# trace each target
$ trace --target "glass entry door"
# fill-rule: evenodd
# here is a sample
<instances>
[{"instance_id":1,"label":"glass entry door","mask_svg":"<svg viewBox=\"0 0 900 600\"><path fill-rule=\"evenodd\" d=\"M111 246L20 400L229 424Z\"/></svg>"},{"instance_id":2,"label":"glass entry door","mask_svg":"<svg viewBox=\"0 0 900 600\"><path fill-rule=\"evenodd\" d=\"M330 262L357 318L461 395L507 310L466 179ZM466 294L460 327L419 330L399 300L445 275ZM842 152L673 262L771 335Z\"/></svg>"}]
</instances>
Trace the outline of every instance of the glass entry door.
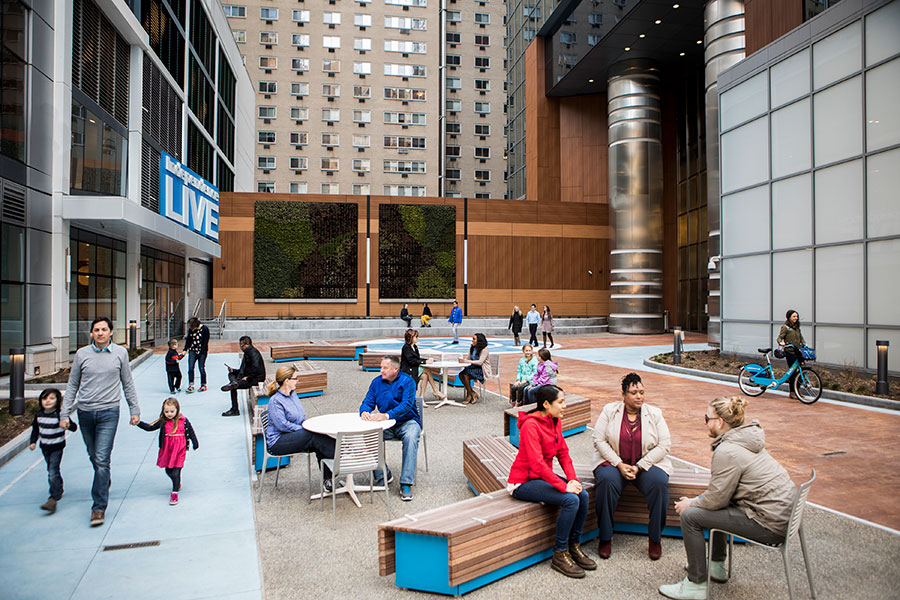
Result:
<instances>
[{"instance_id":1,"label":"glass entry door","mask_svg":"<svg viewBox=\"0 0 900 600\"><path fill-rule=\"evenodd\" d=\"M169 331L168 333L170 308L169 299L169 286L166 284L155 283L155 300L153 313L150 320L152 325L152 337L154 340L154 345L166 344L169 338Z\"/></svg>"}]
</instances>

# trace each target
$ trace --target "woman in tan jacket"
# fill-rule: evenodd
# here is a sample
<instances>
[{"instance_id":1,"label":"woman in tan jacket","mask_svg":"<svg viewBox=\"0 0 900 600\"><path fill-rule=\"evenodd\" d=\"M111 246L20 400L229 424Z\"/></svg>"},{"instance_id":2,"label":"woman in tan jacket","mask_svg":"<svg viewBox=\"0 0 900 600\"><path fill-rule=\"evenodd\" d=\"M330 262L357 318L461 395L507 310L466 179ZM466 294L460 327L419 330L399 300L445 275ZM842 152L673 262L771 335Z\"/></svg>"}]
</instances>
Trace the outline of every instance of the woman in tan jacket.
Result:
<instances>
[{"instance_id":1,"label":"woman in tan jacket","mask_svg":"<svg viewBox=\"0 0 900 600\"><path fill-rule=\"evenodd\" d=\"M603 409L595 425L593 435L594 452L595 500L599 529L598 554L603 559L610 558L613 518L624 485L631 481L646 499L650 515L648 524L649 542L648 554L652 561L661 557L661 532L665 525L668 502L668 478L672 471L672 465L668 455L671 443L669 430L660 410L643 402L644 390L640 375L629 372L621 381L622 401L609 403Z\"/></svg>"},{"instance_id":2,"label":"woman in tan jacket","mask_svg":"<svg viewBox=\"0 0 900 600\"><path fill-rule=\"evenodd\" d=\"M770 545L783 543L797 491L787 472L765 449L765 433L757 420L745 424L746 399L741 397L719 397L709 403L705 417L713 451L710 482L706 492L695 498L682 498L675 503L676 512L680 515L683 538L688 563L686 578L678 583L659 586L659 592L664 596L678 600L707 598L706 548L704 529L718 528L733 532L741 537ZM724 534L716 534L712 541L710 579L723 584L728 577L725 565L726 547Z\"/></svg>"}]
</instances>

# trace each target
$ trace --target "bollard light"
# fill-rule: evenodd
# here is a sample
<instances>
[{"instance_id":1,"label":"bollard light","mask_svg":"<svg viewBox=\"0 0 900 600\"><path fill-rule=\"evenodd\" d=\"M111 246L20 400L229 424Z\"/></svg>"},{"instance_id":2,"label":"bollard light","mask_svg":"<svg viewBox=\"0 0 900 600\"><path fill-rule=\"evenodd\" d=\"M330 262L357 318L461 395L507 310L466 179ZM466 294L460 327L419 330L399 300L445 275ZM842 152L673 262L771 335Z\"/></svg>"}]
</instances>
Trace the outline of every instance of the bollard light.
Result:
<instances>
[{"instance_id":1,"label":"bollard light","mask_svg":"<svg viewBox=\"0 0 900 600\"><path fill-rule=\"evenodd\" d=\"M674 333L673 361L673 364L681 364L681 351L682 329L679 327L675 327L673 331Z\"/></svg>"},{"instance_id":2,"label":"bollard light","mask_svg":"<svg viewBox=\"0 0 900 600\"><path fill-rule=\"evenodd\" d=\"M876 340L877 356L877 372L875 393L879 395L888 395L889 391L889 387L887 378L888 364L888 352L889 340Z\"/></svg>"},{"instance_id":3,"label":"bollard light","mask_svg":"<svg viewBox=\"0 0 900 600\"><path fill-rule=\"evenodd\" d=\"M133 350L137 347L137 320L129 320L129 348Z\"/></svg>"},{"instance_id":4,"label":"bollard light","mask_svg":"<svg viewBox=\"0 0 900 600\"><path fill-rule=\"evenodd\" d=\"M20 416L24 414L25 409L24 386L25 360L25 348L18 347L9 349L10 361L10 384L9 413L13 416Z\"/></svg>"}]
</instances>

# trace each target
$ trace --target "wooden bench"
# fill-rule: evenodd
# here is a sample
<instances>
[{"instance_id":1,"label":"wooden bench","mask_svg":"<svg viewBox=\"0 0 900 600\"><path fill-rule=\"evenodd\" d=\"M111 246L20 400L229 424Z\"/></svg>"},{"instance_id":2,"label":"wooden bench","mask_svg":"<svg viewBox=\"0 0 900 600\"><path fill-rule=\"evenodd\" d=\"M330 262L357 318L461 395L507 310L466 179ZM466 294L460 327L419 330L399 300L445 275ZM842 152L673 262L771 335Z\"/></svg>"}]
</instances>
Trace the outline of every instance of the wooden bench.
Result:
<instances>
[{"instance_id":1,"label":"wooden bench","mask_svg":"<svg viewBox=\"0 0 900 600\"><path fill-rule=\"evenodd\" d=\"M584 431L590 423L591 413L591 403L590 399L574 394L566 393L566 407L562 420L562 431L564 438ZM524 406L508 408L504 412L504 435L509 437L510 443L517 448L519 444L518 416L520 412L527 412L536 408L536 404L532 403Z\"/></svg>"},{"instance_id":2,"label":"wooden bench","mask_svg":"<svg viewBox=\"0 0 900 600\"><path fill-rule=\"evenodd\" d=\"M274 363L315 358L321 360L356 360L365 351L366 346L362 344L340 344L323 341L311 341L288 346L270 347L270 356Z\"/></svg>"}]
</instances>

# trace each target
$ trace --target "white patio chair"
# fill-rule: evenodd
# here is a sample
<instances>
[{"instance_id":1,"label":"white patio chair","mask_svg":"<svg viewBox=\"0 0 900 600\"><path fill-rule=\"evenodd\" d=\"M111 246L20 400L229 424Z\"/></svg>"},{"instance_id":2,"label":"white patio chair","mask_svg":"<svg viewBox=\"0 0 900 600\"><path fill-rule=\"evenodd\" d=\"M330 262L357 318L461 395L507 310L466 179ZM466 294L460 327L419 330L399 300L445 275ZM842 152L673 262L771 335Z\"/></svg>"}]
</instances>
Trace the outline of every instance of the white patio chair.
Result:
<instances>
[{"instance_id":1,"label":"white patio chair","mask_svg":"<svg viewBox=\"0 0 900 600\"><path fill-rule=\"evenodd\" d=\"M336 480L341 475L352 477L354 473L363 473L368 472L370 476L370 488L374 487L374 470L380 469L386 478L387 476L383 430L380 426L373 429L359 432L338 432L336 436L335 455L334 459L322 459L320 466L324 473L324 466L328 466L331 470L332 489L336 489ZM336 494L332 493L334 528L336 530ZM384 487L389 516L391 517L388 488L385 483ZM322 499L320 507L324 508L324 485L321 483ZM374 491L370 489L370 503L374 503Z\"/></svg>"},{"instance_id":2,"label":"white patio chair","mask_svg":"<svg viewBox=\"0 0 900 600\"><path fill-rule=\"evenodd\" d=\"M312 491L311 474L311 459L312 451L304 452L299 452L287 455L275 455L270 453L266 442L265 435L269 422L268 415L268 409L263 409L259 415L262 428L263 438L263 467L260 473L258 488L257 502L261 501L261 497L268 459L273 457L278 458L276 469L275 481L274 488L277 488L280 466L282 457L287 456L293 456L301 454L306 454L307 458L309 495L307 495L308 503L311 502Z\"/></svg>"},{"instance_id":3,"label":"white patio chair","mask_svg":"<svg viewBox=\"0 0 900 600\"><path fill-rule=\"evenodd\" d=\"M811 565L806 546L802 521L807 498L812 484L816 476L815 468L813 469L809 480L801 485L790 516L787 532L784 541L776 545L764 544L743 538L748 542L764 548L781 551L789 590L789 598L794 599L793 586L789 558L790 549L794 546L793 539L796 535L799 539L810 589L811 597L816 598ZM709 531L710 541L715 533L722 533L726 535L729 543L728 554L728 578L731 579L734 533L714 528ZM710 597L710 573L709 569L712 553L712 543L709 543L707 561L707 598Z\"/></svg>"},{"instance_id":4,"label":"white patio chair","mask_svg":"<svg viewBox=\"0 0 900 600\"><path fill-rule=\"evenodd\" d=\"M484 398L486 384L488 379L496 379L498 387L498 393L502 399L503 397L500 379L500 354L493 354L488 357L492 372L492 377L485 377L485 382L479 382L481 386L482 396Z\"/></svg>"}]
</instances>

